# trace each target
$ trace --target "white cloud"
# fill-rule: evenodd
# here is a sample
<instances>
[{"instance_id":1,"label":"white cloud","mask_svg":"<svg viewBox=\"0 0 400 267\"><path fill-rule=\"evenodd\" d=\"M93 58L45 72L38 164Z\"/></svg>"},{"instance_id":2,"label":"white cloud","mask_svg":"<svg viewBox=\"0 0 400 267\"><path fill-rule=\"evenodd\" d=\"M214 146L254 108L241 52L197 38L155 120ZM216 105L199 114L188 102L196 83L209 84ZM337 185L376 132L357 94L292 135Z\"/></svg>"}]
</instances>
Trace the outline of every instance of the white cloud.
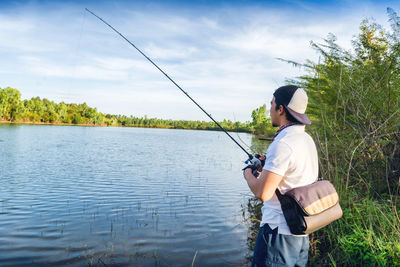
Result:
<instances>
[{"instance_id":1,"label":"white cloud","mask_svg":"<svg viewBox=\"0 0 400 267\"><path fill-rule=\"evenodd\" d=\"M151 54L151 55L153 59L170 60L176 60L190 58L194 53L198 51L199 50L195 47L182 47L167 48L161 47L157 45L152 42L150 42L150 44L146 46L144 53L147 54Z\"/></svg>"},{"instance_id":2,"label":"white cloud","mask_svg":"<svg viewBox=\"0 0 400 267\"><path fill-rule=\"evenodd\" d=\"M28 72L35 73L41 76L56 77L65 77L77 79L84 79L107 80L113 80L126 79L127 73L116 70L104 68L104 67L92 65L82 65L74 67L59 64L50 62L38 57L28 57L27 56L19 58L24 62L25 68Z\"/></svg>"},{"instance_id":3,"label":"white cloud","mask_svg":"<svg viewBox=\"0 0 400 267\"><path fill-rule=\"evenodd\" d=\"M34 29L35 27L32 23L31 21L18 17L18 18L2 15L0 15L0 32L8 31L11 32L15 32L19 34L22 34L30 31Z\"/></svg>"}]
</instances>

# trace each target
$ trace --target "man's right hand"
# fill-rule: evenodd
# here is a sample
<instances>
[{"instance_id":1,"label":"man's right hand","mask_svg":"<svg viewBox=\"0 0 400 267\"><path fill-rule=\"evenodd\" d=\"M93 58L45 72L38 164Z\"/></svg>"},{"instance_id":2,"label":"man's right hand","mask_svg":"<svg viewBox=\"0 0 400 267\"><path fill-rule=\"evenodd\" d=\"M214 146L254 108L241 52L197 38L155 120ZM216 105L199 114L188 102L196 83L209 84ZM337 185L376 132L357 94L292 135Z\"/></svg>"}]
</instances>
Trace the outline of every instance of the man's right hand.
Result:
<instances>
[{"instance_id":1,"label":"man's right hand","mask_svg":"<svg viewBox=\"0 0 400 267\"><path fill-rule=\"evenodd\" d=\"M256 177L258 177L259 173L258 175L259 167L253 164L249 165L246 166L246 167L241 170L245 171L246 169L250 169L252 170L252 174ZM261 168L262 170L262 167Z\"/></svg>"}]
</instances>

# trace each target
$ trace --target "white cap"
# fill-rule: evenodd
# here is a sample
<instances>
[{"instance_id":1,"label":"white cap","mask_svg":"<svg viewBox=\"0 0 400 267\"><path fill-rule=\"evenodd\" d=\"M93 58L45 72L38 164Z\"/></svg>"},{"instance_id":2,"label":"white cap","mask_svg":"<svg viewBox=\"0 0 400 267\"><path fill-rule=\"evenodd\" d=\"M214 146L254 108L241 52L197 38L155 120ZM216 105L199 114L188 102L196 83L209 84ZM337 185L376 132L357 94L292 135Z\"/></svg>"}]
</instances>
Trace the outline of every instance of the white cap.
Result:
<instances>
[{"instance_id":1,"label":"white cap","mask_svg":"<svg viewBox=\"0 0 400 267\"><path fill-rule=\"evenodd\" d=\"M287 110L299 123L304 124L311 124L311 122L305 113L307 106L308 102L308 98L306 92L301 88L297 86L293 85L288 85L280 87L274 93L275 98L279 98L281 103L284 105Z\"/></svg>"},{"instance_id":2,"label":"white cap","mask_svg":"<svg viewBox=\"0 0 400 267\"><path fill-rule=\"evenodd\" d=\"M306 93L302 88L298 88L293 95L287 107L291 109L291 110L301 114L304 114L306 110L308 102L308 98Z\"/></svg>"}]
</instances>

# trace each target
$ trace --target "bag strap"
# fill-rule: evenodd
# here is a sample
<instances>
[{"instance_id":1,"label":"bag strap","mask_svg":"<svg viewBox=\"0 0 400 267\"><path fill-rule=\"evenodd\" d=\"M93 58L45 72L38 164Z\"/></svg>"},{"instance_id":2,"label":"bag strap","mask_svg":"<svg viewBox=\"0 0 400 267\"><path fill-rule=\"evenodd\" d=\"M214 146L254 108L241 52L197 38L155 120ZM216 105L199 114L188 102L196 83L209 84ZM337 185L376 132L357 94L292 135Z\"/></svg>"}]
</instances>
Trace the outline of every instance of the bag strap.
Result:
<instances>
[{"instance_id":1,"label":"bag strap","mask_svg":"<svg viewBox=\"0 0 400 267\"><path fill-rule=\"evenodd\" d=\"M278 188L277 190L276 188L275 192L277 196L277 197L281 203L282 200L282 196L283 197Z\"/></svg>"},{"instance_id":2,"label":"bag strap","mask_svg":"<svg viewBox=\"0 0 400 267\"><path fill-rule=\"evenodd\" d=\"M275 191L277 197L281 205L281 207L285 206L285 209L289 203L288 202L288 201L287 197L286 197L280 193L279 189L277 188Z\"/></svg>"}]
</instances>

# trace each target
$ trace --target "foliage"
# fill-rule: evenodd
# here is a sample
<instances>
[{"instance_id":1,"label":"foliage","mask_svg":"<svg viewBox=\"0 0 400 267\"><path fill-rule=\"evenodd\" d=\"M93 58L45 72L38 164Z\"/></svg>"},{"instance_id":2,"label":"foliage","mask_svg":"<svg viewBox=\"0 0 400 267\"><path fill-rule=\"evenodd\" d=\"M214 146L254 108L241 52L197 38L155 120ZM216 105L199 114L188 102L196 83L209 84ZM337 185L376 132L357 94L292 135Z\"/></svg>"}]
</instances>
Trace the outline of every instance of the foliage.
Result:
<instances>
[{"instance_id":1,"label":"foliage","mask_svg":"<svg viewBox=\"0 0 400 267\"><path fill-rule=\"evenodd\" d=\"M255 246L259 227L260 226L261 218L261 214L262 202L256 198L252 197L253 198L249 198L246 206L242 205L242 215L249 229L247 239L247 244L250 252L253 251ZM251 263L253 257L252 253L247 254L247 258Z\"/></svg>"},{"instance_id":2,"label":"foliage","mask_svg":"<svg viewBox=\"0 0 400 267\"><path fill-rule=\"evenodd\" d=\"M313 238L318 241L310 252L310 262L314 265L321 265L326 266L330 265L343 266L399 266L400 262L400 227L398 214L397 212L396 201L392 201L371 199L364 196L359 191L352 191L342 195L341 204L343 211L343 218L323 229L314 233Z\"/></svg>"},{"instance_id":3,"label":"foliage","mask_svg":"<svg viewBox=\"0 0 400 267\"><path fill-rule=\"evenodd\" d=\"M319 142L323 166L330 166L324 174L326 178L333 178L332 168L338 171L337 176L342 178L338 183L342 188L346 190L353 186L365 191L370 195L395 192L398 186L398 175L400 171L400 150L399 146L400 92L399 62L400 50L393 34L387 32L379 25L364 20L360 27L361 32L353 42L354 52L345 51L336 44L334 35L329 36L325 45L312 44L321 53L322 62L310 66L310 74L300 78L299 84L308 90L310 104L309 112L316 120L313 134Z\"/></svg>"},{"instance_id":4,"label":"foliage","mask_svg":"<svg viewBox=\"0 0 400 267\"><path fill-rule=\"evenodd\" d=\"M24 108L20 101L20 93L18 90L10 88L6 88L6 89L0 91L0 116L1 116L7 120L14 120L19 118L22 112L24 112Z\"/></svg>"},{"instance_id":5,"label":"foliage","mask_svg":"<svg viewBox=\"0 0 400 267\"><path fill-rule=\"evenodd\" d=\"M147 115L143 118L131 116L105 114L98 112L96 108L89 107L86 103L80 104L67 104L63 102L58 103L37 97L32 98L29 100L21 100L19 90L7 87L8 88L0 89L0 120L19 122L46 123L60 124L63 123L68 124L91 125L114 126L142 127L151 128L193 129L202 130L221 130L214 122L179 120L166 120L155 118L147 118ZM229 120L224 120L218 123L228 131L251 132L252 126L257 124L246 122L233 122Z\"/></svg>"},{"instance_id":6,"label":"foliage","mask_svg":"<svg viewBox=\"0 0 400 267\"><path fill-rule=\"evenodd\" d=\"M264 105L252 111L252 117L251 128L254 133L258 135L262 135L273 136L276 130L274 130L271 124L271 121L269 117L267 117L266 110L266 106L264 103Z\"/></svg>"}]
</instances>

